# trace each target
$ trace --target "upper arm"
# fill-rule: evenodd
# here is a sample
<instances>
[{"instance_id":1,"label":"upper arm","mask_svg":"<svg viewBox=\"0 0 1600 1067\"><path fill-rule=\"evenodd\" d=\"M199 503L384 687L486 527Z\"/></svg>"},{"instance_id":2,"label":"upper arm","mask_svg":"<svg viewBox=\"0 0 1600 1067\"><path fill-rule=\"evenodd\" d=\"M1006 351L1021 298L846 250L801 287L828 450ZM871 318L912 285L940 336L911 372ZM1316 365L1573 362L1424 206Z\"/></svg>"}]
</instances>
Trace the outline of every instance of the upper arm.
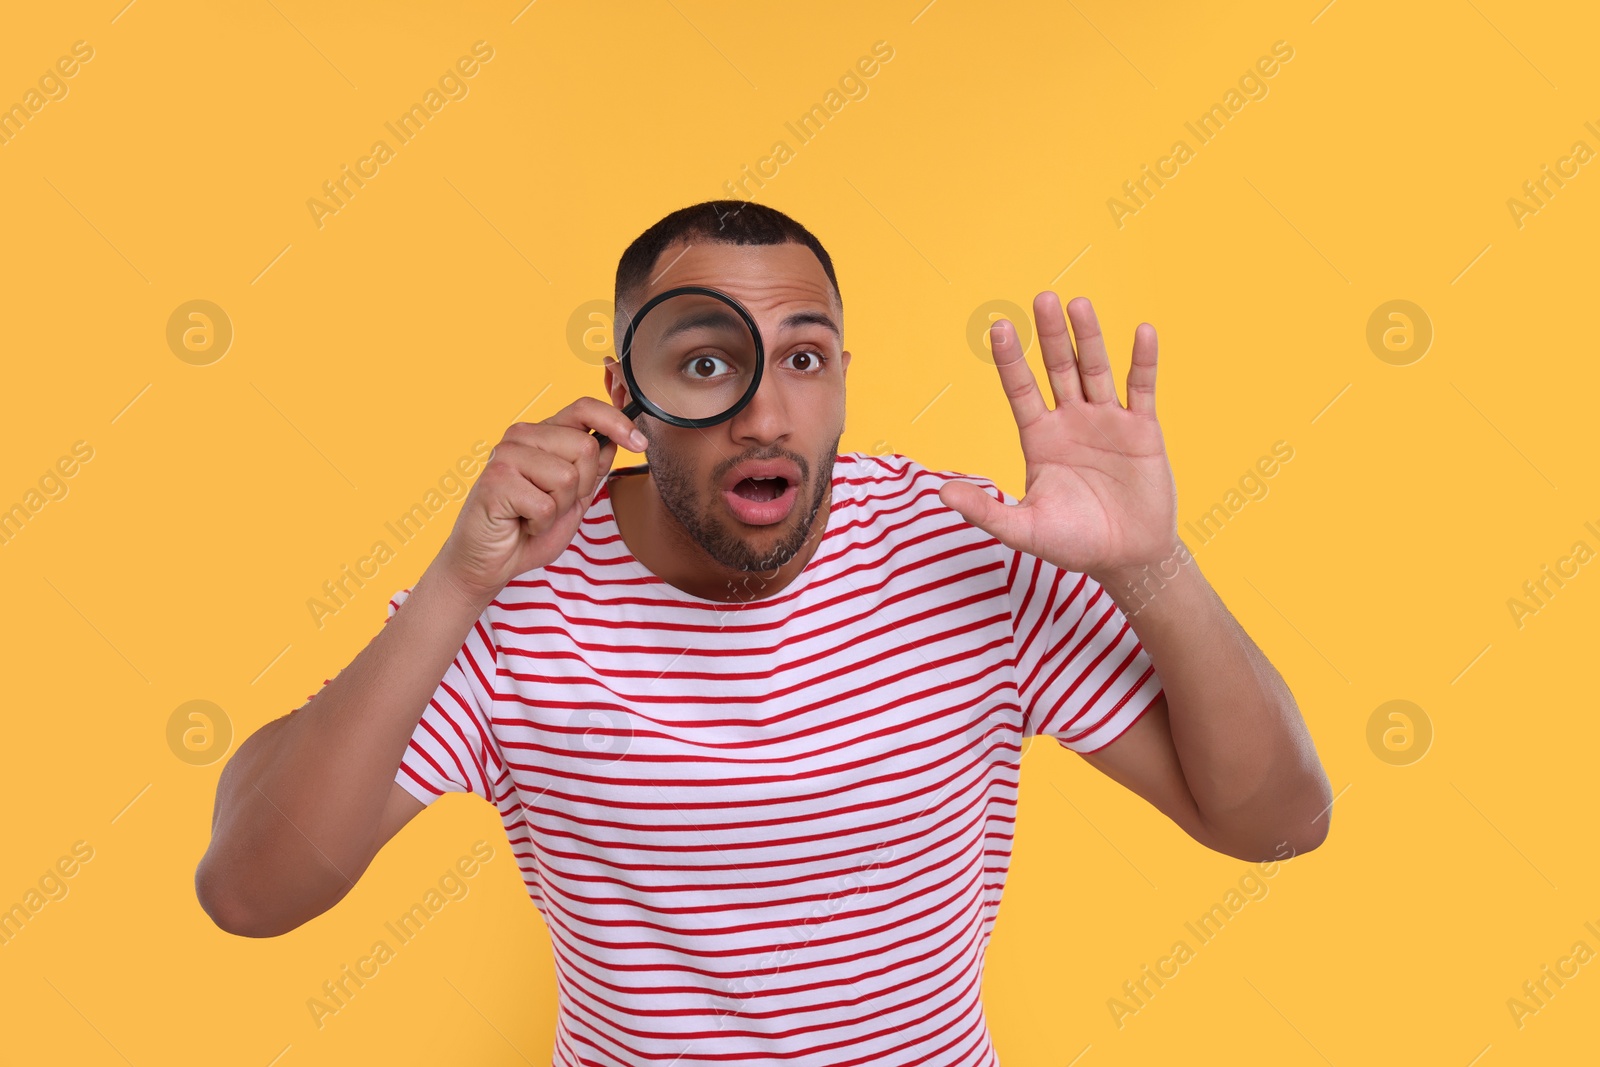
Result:
<instances>
[{"instance_id":1,"label":"upper arm","mask_svg":"<svg viewBox=\"0 0 1600 1067\"><path fill-rule=\"evenodd\" d=\"M1167 701L1163 692L1137 720L1111 742L1095 750L1078 753L1094 768L1148 801L1193 838L1208 847L1215 848L1183 773L1170 730Z\"/></svg>"}]
</instances>

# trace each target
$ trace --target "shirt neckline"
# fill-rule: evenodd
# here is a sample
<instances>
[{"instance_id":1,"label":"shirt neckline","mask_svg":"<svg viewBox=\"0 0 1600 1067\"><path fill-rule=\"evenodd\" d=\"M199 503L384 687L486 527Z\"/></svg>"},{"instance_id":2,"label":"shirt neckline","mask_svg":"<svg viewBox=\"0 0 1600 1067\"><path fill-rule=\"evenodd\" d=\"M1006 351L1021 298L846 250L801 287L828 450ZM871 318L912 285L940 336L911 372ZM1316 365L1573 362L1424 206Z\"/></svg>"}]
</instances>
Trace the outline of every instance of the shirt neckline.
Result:
<instances>
[{"instance_id":1,"label":"shirt neckline","mask_svg":"<svg viewBox=\"0 0 1600 1067\"><path fill-rule=\"evenodd\" d=\"M634 556L620 533L611 492L612 481L619 475L648 472L648 462L615 469L609 472L595 503L603 504L601 537L615 537L623 552L616 564L625 568L629 576L644 579L650 592L687 604L719 610L742 611L787 603L807 590L821 566L818 558L828 547L828 542L843 521L839 505L841 500L840 486L858 461L854 454L836 453L830 488L829 512L821 542L806 565L790 584L777 594L744 601L722 601L703 598L680 589L653 572Z\"/></svg>"}]
</instances>

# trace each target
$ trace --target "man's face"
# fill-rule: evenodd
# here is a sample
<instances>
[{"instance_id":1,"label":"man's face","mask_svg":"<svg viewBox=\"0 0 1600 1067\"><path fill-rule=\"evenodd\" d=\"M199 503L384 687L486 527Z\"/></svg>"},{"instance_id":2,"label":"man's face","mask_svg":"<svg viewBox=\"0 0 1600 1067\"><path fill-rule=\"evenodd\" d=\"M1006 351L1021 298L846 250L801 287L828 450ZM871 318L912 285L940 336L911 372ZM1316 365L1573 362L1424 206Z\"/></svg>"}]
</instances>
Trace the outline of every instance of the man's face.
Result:
<instances>
[{"instance_id":1,"label":"man's face","mask_svg":"<svg viewBox=\"0 0 1600 1067\"><path fill-rule=\"evenodd\" d=\"M741 571L770 571L800 553L831 490L833 467L845 417L845 372L851 355L842 349L842 317L827 275L812 250L798 243L756 246L700 242L669 246L658 259L652 280L628 307L618 309L618 335L630 314L656 293L688 284L709 286L736 298L747 308L759 328L765 352L763 376L756 395L737 415L717 425L698 429L677 427L642 413L636 420L650 441L646 456L657 493L667 509L705 553L722 566ZM743 481L764 460L783 466L794 476L774 504L759 501L773 489ZM607 389L618 408L632 400L615 359L606 361Z\"/></svg>"}]
</instances>

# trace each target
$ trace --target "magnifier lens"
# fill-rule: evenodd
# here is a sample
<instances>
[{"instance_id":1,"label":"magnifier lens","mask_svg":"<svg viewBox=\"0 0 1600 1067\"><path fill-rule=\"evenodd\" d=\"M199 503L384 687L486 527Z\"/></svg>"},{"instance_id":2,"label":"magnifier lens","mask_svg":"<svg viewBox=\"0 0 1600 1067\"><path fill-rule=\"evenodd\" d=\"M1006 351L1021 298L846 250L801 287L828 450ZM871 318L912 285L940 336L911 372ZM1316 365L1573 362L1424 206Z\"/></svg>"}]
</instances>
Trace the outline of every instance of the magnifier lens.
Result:
<instances>
[{"instance_id":1,"label":"magnifier lens","mask_svg":"<svg viewBox=\"0 0 1600 1067\"><path fill-rule=\"evenodd\" d=\"M747 323L731 305L713 296L696 293L671 295L649 309L637 322L632 340L631 363L639 393L667 414L687 420L714 418L736 407L751 384L757 369L756 343Z\"/></svg>"}]
</instances>

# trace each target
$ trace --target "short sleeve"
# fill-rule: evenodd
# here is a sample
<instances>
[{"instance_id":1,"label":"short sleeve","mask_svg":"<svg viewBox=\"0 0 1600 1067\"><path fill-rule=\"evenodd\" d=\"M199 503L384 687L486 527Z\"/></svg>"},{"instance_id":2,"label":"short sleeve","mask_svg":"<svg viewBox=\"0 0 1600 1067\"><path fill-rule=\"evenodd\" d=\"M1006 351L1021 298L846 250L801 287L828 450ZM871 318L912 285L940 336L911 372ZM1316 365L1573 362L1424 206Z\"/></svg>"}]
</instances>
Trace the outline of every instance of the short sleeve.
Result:
<instances>
[{"instance_id":1,"label":"short sleeve","mask_svg":"<svg viewBox=\"0 0 1600 1067\"><path fill-rule=\"evenodd\" d=\"M493 802L506 772L493 736L490 713L494 705L498 653L486 614L476 621L456 656L448 666L411 736L394 780L419 801L429 806L446 792L470 792ZM413 591L407 587L390 599L385 625L391 620Z\"/></svg>"},{"instance_id":2,"label":"short sleeve","mask_svg":"<svg viewBox=\"0 0 1600 1067\"><path fill-rule=\"evenodd\" d=\"M1092 753L1113 741L1141 717L1164 691L1149 656L1127 618L1100 583L1086 575L1061 569L1039 558L1001 546L1008 559L1007 586L1014 629L1015 673L1027 733L1053 736L1065 747L1081 754ZM1013 506L1017 499L1000 492L1001 501Z\"/></svg>"}]
</instances>

